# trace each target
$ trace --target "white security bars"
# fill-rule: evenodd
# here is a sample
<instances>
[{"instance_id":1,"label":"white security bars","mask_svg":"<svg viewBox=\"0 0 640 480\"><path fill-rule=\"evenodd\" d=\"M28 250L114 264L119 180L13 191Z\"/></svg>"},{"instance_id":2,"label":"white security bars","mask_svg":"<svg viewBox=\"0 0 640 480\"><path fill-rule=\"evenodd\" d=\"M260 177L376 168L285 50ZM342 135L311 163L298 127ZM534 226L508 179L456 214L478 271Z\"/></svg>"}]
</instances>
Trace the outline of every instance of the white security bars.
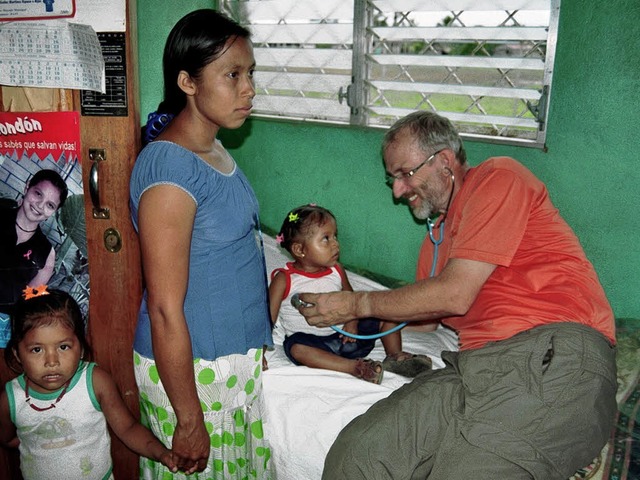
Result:
<instances>
[{"instance_id":1,"label":"white security bars","mask_svg":"<svg viewBox=\"0 0 640 480\"><path fill-rule=\"evenodd\" d=\"M255 114L296 119L385 127L411 111L425 109L436 111L452 120L463 134L481 140L543 147L557 33L560 0L227 0L222 2L222 9L252 31L257 64Z\"/></svg>"}]
</instances>

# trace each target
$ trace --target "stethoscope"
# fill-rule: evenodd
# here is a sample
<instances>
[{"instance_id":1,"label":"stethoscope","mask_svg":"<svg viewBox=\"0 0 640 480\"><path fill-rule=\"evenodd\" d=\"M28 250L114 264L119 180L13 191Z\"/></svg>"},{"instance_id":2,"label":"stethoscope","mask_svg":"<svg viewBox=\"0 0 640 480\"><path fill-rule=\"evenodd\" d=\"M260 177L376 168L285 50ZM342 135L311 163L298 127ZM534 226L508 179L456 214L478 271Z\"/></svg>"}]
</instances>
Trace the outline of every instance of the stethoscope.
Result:
<instances>
[{"instance_id":1,"label":"stethoscope","mask_svg":"<svg viewBox=\"0 0 640 480\"><path fill-rule=\"evenodd\" d=\"M451 176L452 184L446 208L443 214L438 214L434 217L427 218L427 222L428 235L430 240L434 246L434 252L430 274L430 278L435 276L440 244L444 241L444 228L446 216L450 206L455 185L455 178L452 171L447 168ZM366 335L353 334L333 325L330 327L335 331L343 335L360 340L364 340L377 339L395 332L405 327L408 322L403 322L390 329L376 334ZM309 307L315 304L302 301L296 292L291 299L291 303L297 310L301 307ZM437 222L441 215L445 217L439 222L437 238L434 232Z\"/></svg>"}]
</instances>

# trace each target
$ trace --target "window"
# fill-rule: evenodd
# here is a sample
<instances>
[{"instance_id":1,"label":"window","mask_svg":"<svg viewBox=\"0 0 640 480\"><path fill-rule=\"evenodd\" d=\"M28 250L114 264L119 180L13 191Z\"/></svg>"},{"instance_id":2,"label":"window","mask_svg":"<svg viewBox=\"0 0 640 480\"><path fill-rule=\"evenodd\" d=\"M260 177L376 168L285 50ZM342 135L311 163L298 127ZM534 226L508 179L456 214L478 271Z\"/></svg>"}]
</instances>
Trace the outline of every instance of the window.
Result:
<instances>
[{"instance_id":1,"label":"window","mask_svg":"<svg viewBox=\"0 0 640 480\"><path fill-rule=\"evenodd\" d=\"M224 11L251 30L257 63L255 115L379 127L385 127L414 110L425 109L436 111L453 121L464 136L497 142L543 147L557 33L560 0L226 0L221 2Z\"/></svg>"}]
</instances>

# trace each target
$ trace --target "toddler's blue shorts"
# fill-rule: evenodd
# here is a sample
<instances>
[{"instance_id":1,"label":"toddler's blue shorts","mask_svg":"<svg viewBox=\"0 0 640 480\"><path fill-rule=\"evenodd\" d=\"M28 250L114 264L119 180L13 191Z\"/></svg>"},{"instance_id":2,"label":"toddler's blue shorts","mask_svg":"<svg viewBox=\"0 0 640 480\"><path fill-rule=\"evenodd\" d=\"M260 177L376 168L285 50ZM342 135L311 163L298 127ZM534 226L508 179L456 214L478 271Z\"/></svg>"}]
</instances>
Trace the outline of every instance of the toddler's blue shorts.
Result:
<instances>
[{"instance_id":1,"label":"toddler's blue shorts","mask_svg":"<svg viewBox=\"0 0 640 480\"><path fill-rule=\"evenodd\" d=\"M293 345L298 344L304 345L320 349L349 359L364 358L372 351L375 346L375 339L362 340L358 339L353 342L344 342L340 332L326 336L320 336L299 332L285 338L283 345L286 356L296 365L300 365L291 354L291 349ZM373 335L379 333L381 324L380 320L373 318L366 318L358 321L358 335Z\"/></svg>"}]
</instances>

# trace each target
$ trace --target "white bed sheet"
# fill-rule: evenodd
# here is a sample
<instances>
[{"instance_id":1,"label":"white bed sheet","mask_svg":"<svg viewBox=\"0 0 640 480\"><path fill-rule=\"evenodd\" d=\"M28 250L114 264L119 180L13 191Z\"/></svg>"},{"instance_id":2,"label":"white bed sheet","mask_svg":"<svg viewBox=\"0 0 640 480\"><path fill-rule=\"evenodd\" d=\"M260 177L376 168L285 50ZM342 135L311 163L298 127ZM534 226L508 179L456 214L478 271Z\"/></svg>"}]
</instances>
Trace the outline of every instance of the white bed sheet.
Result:
<instances>
[{"instance_id":1,"label":"white bed sheet","mask_svg":"<svg viewBox=\"0 0 640 480\"><path fill-rule=\"evenodd\" d=\"M286 357L282 348L282 338L276 326L274 333L275 347L266 354L269 367L263 378L265 405L265 433L270 442L278 480L320 480L326 454L340 430L355 417L363 413L376 402L386 397L411 379L386 371L380 386L369 383L344 373L293 365ZM457 349L457 336L451 331L440 326L436 331L427 333L406 329L402 331L403 351L426 354L432 359L434 368L444 367L440 357L442 351ZM265 236L264 245L268 273L290 261L272 237ZM348 275L354 290L380 290L386 288L371 280L348 271ZM376 346L369 358L383 361L385 354L381 342L377 341Z\"/></svg>"}]
</instances>

